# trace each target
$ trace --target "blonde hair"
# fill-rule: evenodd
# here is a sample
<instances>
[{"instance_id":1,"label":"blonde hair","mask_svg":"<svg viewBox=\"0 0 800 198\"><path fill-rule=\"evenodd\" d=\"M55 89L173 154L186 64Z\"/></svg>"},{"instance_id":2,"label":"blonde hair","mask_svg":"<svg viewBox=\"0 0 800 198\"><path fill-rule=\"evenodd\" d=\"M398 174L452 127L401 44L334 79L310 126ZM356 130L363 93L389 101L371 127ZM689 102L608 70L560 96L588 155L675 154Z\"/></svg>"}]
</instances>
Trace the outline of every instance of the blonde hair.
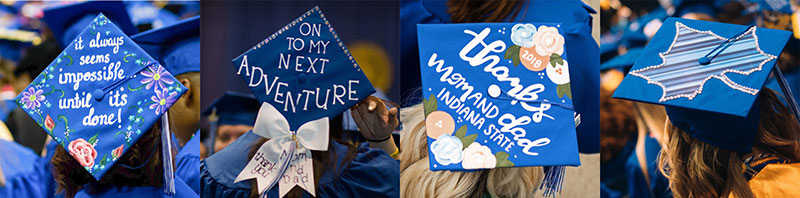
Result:
<instances>
[{"instance_id":1,"label":"blonde hair","mask_svg":"<svg viewBox=\"0 0 800 198\"><path fill-rule=\"evenodd\" d=\"M424 123L424 113L422 103L400 110L401 120L404 125L400 142L402 152L398 156L400 163L400 197L480 197L486 192L493 197L533 197L536 189L542 180L543 172L541 167L496 168L489 170L481 170L472 172L450 171L430 171L426 135Z\"/></svg>"},{"instance_id":2,"label":"blonde hair","mask_svg":"<svg viewBox=\"0 0 800 198\"><path fill-rule=\"evenodd\" d=\"M689 135L679 128L672 125L667 119L665 131L665 142L659 161L660 170L669 180L671 189L675 197L728 197L728 196L749 198L754 196L744 176L743 156L747 154L719 148L701 141ZM794 161L800 160L800 145L797 132L800 128L789 111L784 106L772 90L764 88L760 96L760 117L757 137L753 144L754 150L773 154Z\"/></svg>"}]
</instances>

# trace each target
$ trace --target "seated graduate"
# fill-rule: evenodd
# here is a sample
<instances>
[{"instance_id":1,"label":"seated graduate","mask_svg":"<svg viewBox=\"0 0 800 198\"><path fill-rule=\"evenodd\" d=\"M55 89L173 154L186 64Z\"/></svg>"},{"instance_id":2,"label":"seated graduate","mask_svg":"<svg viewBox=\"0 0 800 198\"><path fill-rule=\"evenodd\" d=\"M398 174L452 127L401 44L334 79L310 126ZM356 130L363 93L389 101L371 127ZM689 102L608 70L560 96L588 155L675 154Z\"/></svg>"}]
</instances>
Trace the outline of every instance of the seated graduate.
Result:
<instances>
[{"instance_id":1,"label":"seated graduate","mask_svg":"<svg viewBox=\"0 0 800 198\"><path fill-rule=\"evenodd\" d=\"M169 133L167 111L187 89L159 64L139 47L107 17L101 13L90 19L88 24L73 39L60 54L14 101L59 144L52 156L53 176L60 192L66 197L199 197L181 178L174 175L174 146ZM69 11L72 5L53 7L50 13ZM81 6L114 5L107 2L87 2Z\"/></svg>"},{"instance_id":2,"label":"seated graduate","mask_svg":"<svg viewBox=\"0 0 800 198\"><path fill-rule=\"evenodd\" d=\"M200 45L199 34L200 16L195 16L161 28L151 30L134 35L130 38L138 44L152 57L157 60L184 86L189 89L177 100L169 110L169 114L181 116L171 116L169 125L173 141L177 143L178 152L176 159L176 175L184 180L195 192L199 193L200 130L199 116L200 112Z\"/></svg>"},{"instance_id":3,"label":"seated graduate","mask_svg":"<svg viewBox=\"0 0 800 198\"><path fill-rule=\"evenodd\" d=\"M212 126L211 127L213 154L223 149L247 132L253 129L253 125L255 122L258 111L259 102L251 95L233 92L226 92L214 101L210 107L203 111L203 115L208 117Z\"/></svg>"}]
</instances>

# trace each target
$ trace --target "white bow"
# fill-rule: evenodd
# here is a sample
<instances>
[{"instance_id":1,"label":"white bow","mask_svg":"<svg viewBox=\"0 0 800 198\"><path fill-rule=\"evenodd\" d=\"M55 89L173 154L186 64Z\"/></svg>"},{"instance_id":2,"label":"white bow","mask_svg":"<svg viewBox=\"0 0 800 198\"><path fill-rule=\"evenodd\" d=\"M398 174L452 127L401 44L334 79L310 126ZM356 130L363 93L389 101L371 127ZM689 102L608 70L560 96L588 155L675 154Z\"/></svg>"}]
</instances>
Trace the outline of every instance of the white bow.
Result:
<instances>
[{"instance_id":1,"label":"white bow","mask_svg":"<svg viewBox=\"0 0 800 198\"><path fill-rule=\"evenodd\" d=\"M262 144L258 151L239 174L234 182L255 178L260 195L280 182L279 190L281 198L295 186L299 186L315 196L315 186L311 150L320 151L326 151L328 147L329 136L328 131L328 118L326 117L305 123L299 127L297 131L290 131L288 122L278 110L268 103L264 102L261 106L256 121L253 132L270 140Z\"/></svg>"}]
</instances>

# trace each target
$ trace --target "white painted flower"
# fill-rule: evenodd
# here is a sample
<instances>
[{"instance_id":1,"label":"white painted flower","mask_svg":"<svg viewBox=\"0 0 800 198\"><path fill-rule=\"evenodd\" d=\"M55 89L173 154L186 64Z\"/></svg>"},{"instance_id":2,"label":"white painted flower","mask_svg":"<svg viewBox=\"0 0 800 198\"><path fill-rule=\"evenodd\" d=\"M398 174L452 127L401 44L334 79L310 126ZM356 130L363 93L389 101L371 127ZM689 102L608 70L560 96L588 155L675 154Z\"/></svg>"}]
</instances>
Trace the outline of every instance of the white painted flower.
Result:
<instances>
[{"instance_id":1,"label":"white painted flower","mask_svg":"<svg viewBox=\"0 0 800 198\"><path fill-rule=\"evenodd\" d=\"M541 56L545 56L549 57L551 54L555 53L559 55L563 55L564 48L563 46L565 42L563 37L558 31L557 27L548 27L543 25L539 26L538 30L532 37L536 53Z\"/></svg>"},{"instance_id":2,"label":"white painted flower","mask_svg":"<svg viewBox=\"0 0 800 198\"><path fill-rule=\"evenodd\" d=\"M546 70L547 75L552 82L558 85L565 84L570 82L568 64L567 60L563 60L564 65L555 65L555 67L552 65L548 63Z\"/></svg>"},{"instance_id":3,"label":"white painted flower","mask_svg":"<svg viewBox=\"0 0 800 198\"><path fill-rule=\"evenodd\" d=\"M462 162L462 150L463 146L461 141L459 138L452 136L448 134L442 134L430 145L430 149L433 154L435 159L439 164L446 165L454 164Z\"/></svg>"},{"instance_id":4,"label":"white painted flower","mask_svg":"<svg viewBox=\"0 0 800 198\"><path fill-rule=\"evenodd\" d=\"M511 39L513 43L522 47L530 47L534 45L533 35L537 32L537 31L536 27L532 24L517 24L512 27Z\"/></svg>"},{"instance_id":5,"label":"white painted flower","mask_svg":"<svg viewBox=\"0 0 800 198\"><path fill-rule=\"evenodd\" d=\"M477 142L473 142L463 151L463 155L464 159L462 162L462 167L465 169L488 169L496 167L496 159L490 148L486 146L481 145Z\"/></svg>"}]
</instances>

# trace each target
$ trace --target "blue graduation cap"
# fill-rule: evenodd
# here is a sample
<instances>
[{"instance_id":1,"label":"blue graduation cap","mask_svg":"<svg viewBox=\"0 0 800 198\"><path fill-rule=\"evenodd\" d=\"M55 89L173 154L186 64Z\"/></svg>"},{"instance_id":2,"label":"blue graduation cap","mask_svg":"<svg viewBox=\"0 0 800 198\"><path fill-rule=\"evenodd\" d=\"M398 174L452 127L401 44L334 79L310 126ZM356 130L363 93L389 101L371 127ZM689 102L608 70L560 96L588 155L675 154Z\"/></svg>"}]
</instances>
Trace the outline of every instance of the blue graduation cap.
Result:
<instances>
[{"instance_id":1,"label":"blue graduation cap","mask_svg":"<svg viewBox=\"0 0 800 198\"><path fill-rule=\"evenodd\" d=\"M625 54L617 56L608 60L608 61L602 63L600 67L601 71L604 70L611 69L615 68L620 69L623 71L627 68L629 68L634 65L635 62L641 54L644 49L643 47L629 49Z\"/></svg>"},{"instance_id":2,"label":"blue graduation cap","mask_svg":"<svg viewBox=\"0 0 800 198\"><path fill-rule=\"evenodd\" d=\"M577 122L570 85L569 59L565 46L562 25L554 23L475 23L471 24L421 24L417 26L426 128L431 170L469 170L507 167L546 166L546 176L543 185L545 195L560 191L564 166L580 166L576 133Z\"/></svg>"},{"instance_id":3,"label":"blue graduation cap","mask_svg":"<svg viewBox=\"0 0 800 198\"><path fill-rule=\"evenodd\" d=\"M210 107L202 112L206 116L213 114L217 115L217 125L254 125L258 111L257 107L261 106L257 99L251 95L232 92L226 92L225 94L214 101Z\"/></svg>"},{"instance_id":4,"label":"blue graduation cap","mask_svg":"<svg viewBox=\"0 0 800 198\"><path fill-rule=\"evenodd\" d=\"M195 16L181 21L172 25L143 32L130 37L155 59L159 61L164 67L174 75L178 75L189 72L200 72L200 43L199 36L200 16Z\"/></svg>"},{"instance_id":5,"label":"blue graduation cap","mask_svg":"<svg viewBox=\"0 0 800 198\"><path fill-rule=\"evenodd\" d=\"M62 46L66 46L72 42L72 39L76 37L86 26L90 24L97 14L102 13L106 14L108 19L118 26L121 31L127 35L132 35L138 32L132 23L125 6L123 2L119 1L88 1L84 2L57 6L45 9L43 19L48 25L56 39Z\"/></svg>"},{"instance_id":6,"label":"blue graduation cap","mask_svg":"<svg viewBox=\"0 0 800 198\"><path fill-rule=\"evenodd\" d=\"M314 7L253 47L232 61L237 73L249 87L261 105L253 130L254 133L270 140L261 145L257 153L237 177L235 182L256 178L258 192L263 193L279 183L281 177L295 178L302 177L310 179L280 182L279 191L281 197L296 185L315 195L315 186L312 163L309 159L313 151L327 151L329 139L328 122L374 92L374 88L363 73L319 7ZM274 167L268 164L280 165Z\"/></svg>"},{"instance_id":7,"label":"blue graduation cap","mask_svg":"<svg viewBox=\"0 0 800 198\"><path fill-rule=\"evenodd\" d=\"M792 14L792 8L791 1L789 0L749 0L749 2L754 2L758 4L759 9L764 10L778 11L779 12L788 14Z\"/></svg>"},{"instance_id":8,"label":"blue graduation cap","mask_svg":"<svg viewBox=\"0 0 800 198\"><path fill-rule=\"evenodd\" d=\"M570 88L569 65L560 24L540 23L479 23L469 24L417 25L424 101L431 170L464 170L503 167L579 165L575 128L575 116Z\"/></svg>"},{"instance_id":9,"label":"blue graduation cap","mask_svg":"<svg viewBox=\"0 0 800 198\"><path fill-rule=\"evenodd\" d=\"M126 8L130 15L132 23L136 25L136 26L149 24L153 28L159 28L171 25L179 20L179 16L178 16L167 10L154 6L155 2L147 1L126 1Z\"/></svg>"},{"instance_id":10,"label":"blue graduation cap","mask_svg":"<svg viewBox=\"0 0 800 198\"><path fill-rule=\"evenodd\" d=\"M53 62L49 64L15 100L18 106L31 116L53 139L64 147L95 179L99 180L117 161L143 134L148 132L153 124L162 117L162 132L169 128L165 121L167 109L187 90L184 86L131 40L113 23L101 13L88 24ZM169 138L169 134L162 136L162 146L170 145ZM171 187L171 172L164 177L170 177L165 183L165 187ZM166 147L163 159L172 159ZM164 163L165 171L171 170L172 164Z\"/></svg>"},{"instance_id":11,"label":"blue graduation cap","mask_svg":"<svg viewBox=\"0 0 800 198\"><path fill-rule=\"evenodd\" d=\"M669 117L672 123L694 137L721 148L742 152L749 152L758 126L758 104L757 97L765 83L791 33L786 31L747 26L674 18L668 18L644 50L616 91L613 97L643 102L665 105Z\"/></svg>"},{"instance_id":12,"label":"blue graduation cap","mask_svg":"<svg viewBox=\"0 0 800 198\"><path fill-rule=\"evenodd\" d=\"M235 69L249 87L258 101L268 103L278 109L289 122L291 130L296 130L301 124L324 117L332 118L337 116L358 102L375 92L374 88L365 76L319 8L315 7L262 41L249 50L233 60Z\"/></svg>"}]
</instances>

